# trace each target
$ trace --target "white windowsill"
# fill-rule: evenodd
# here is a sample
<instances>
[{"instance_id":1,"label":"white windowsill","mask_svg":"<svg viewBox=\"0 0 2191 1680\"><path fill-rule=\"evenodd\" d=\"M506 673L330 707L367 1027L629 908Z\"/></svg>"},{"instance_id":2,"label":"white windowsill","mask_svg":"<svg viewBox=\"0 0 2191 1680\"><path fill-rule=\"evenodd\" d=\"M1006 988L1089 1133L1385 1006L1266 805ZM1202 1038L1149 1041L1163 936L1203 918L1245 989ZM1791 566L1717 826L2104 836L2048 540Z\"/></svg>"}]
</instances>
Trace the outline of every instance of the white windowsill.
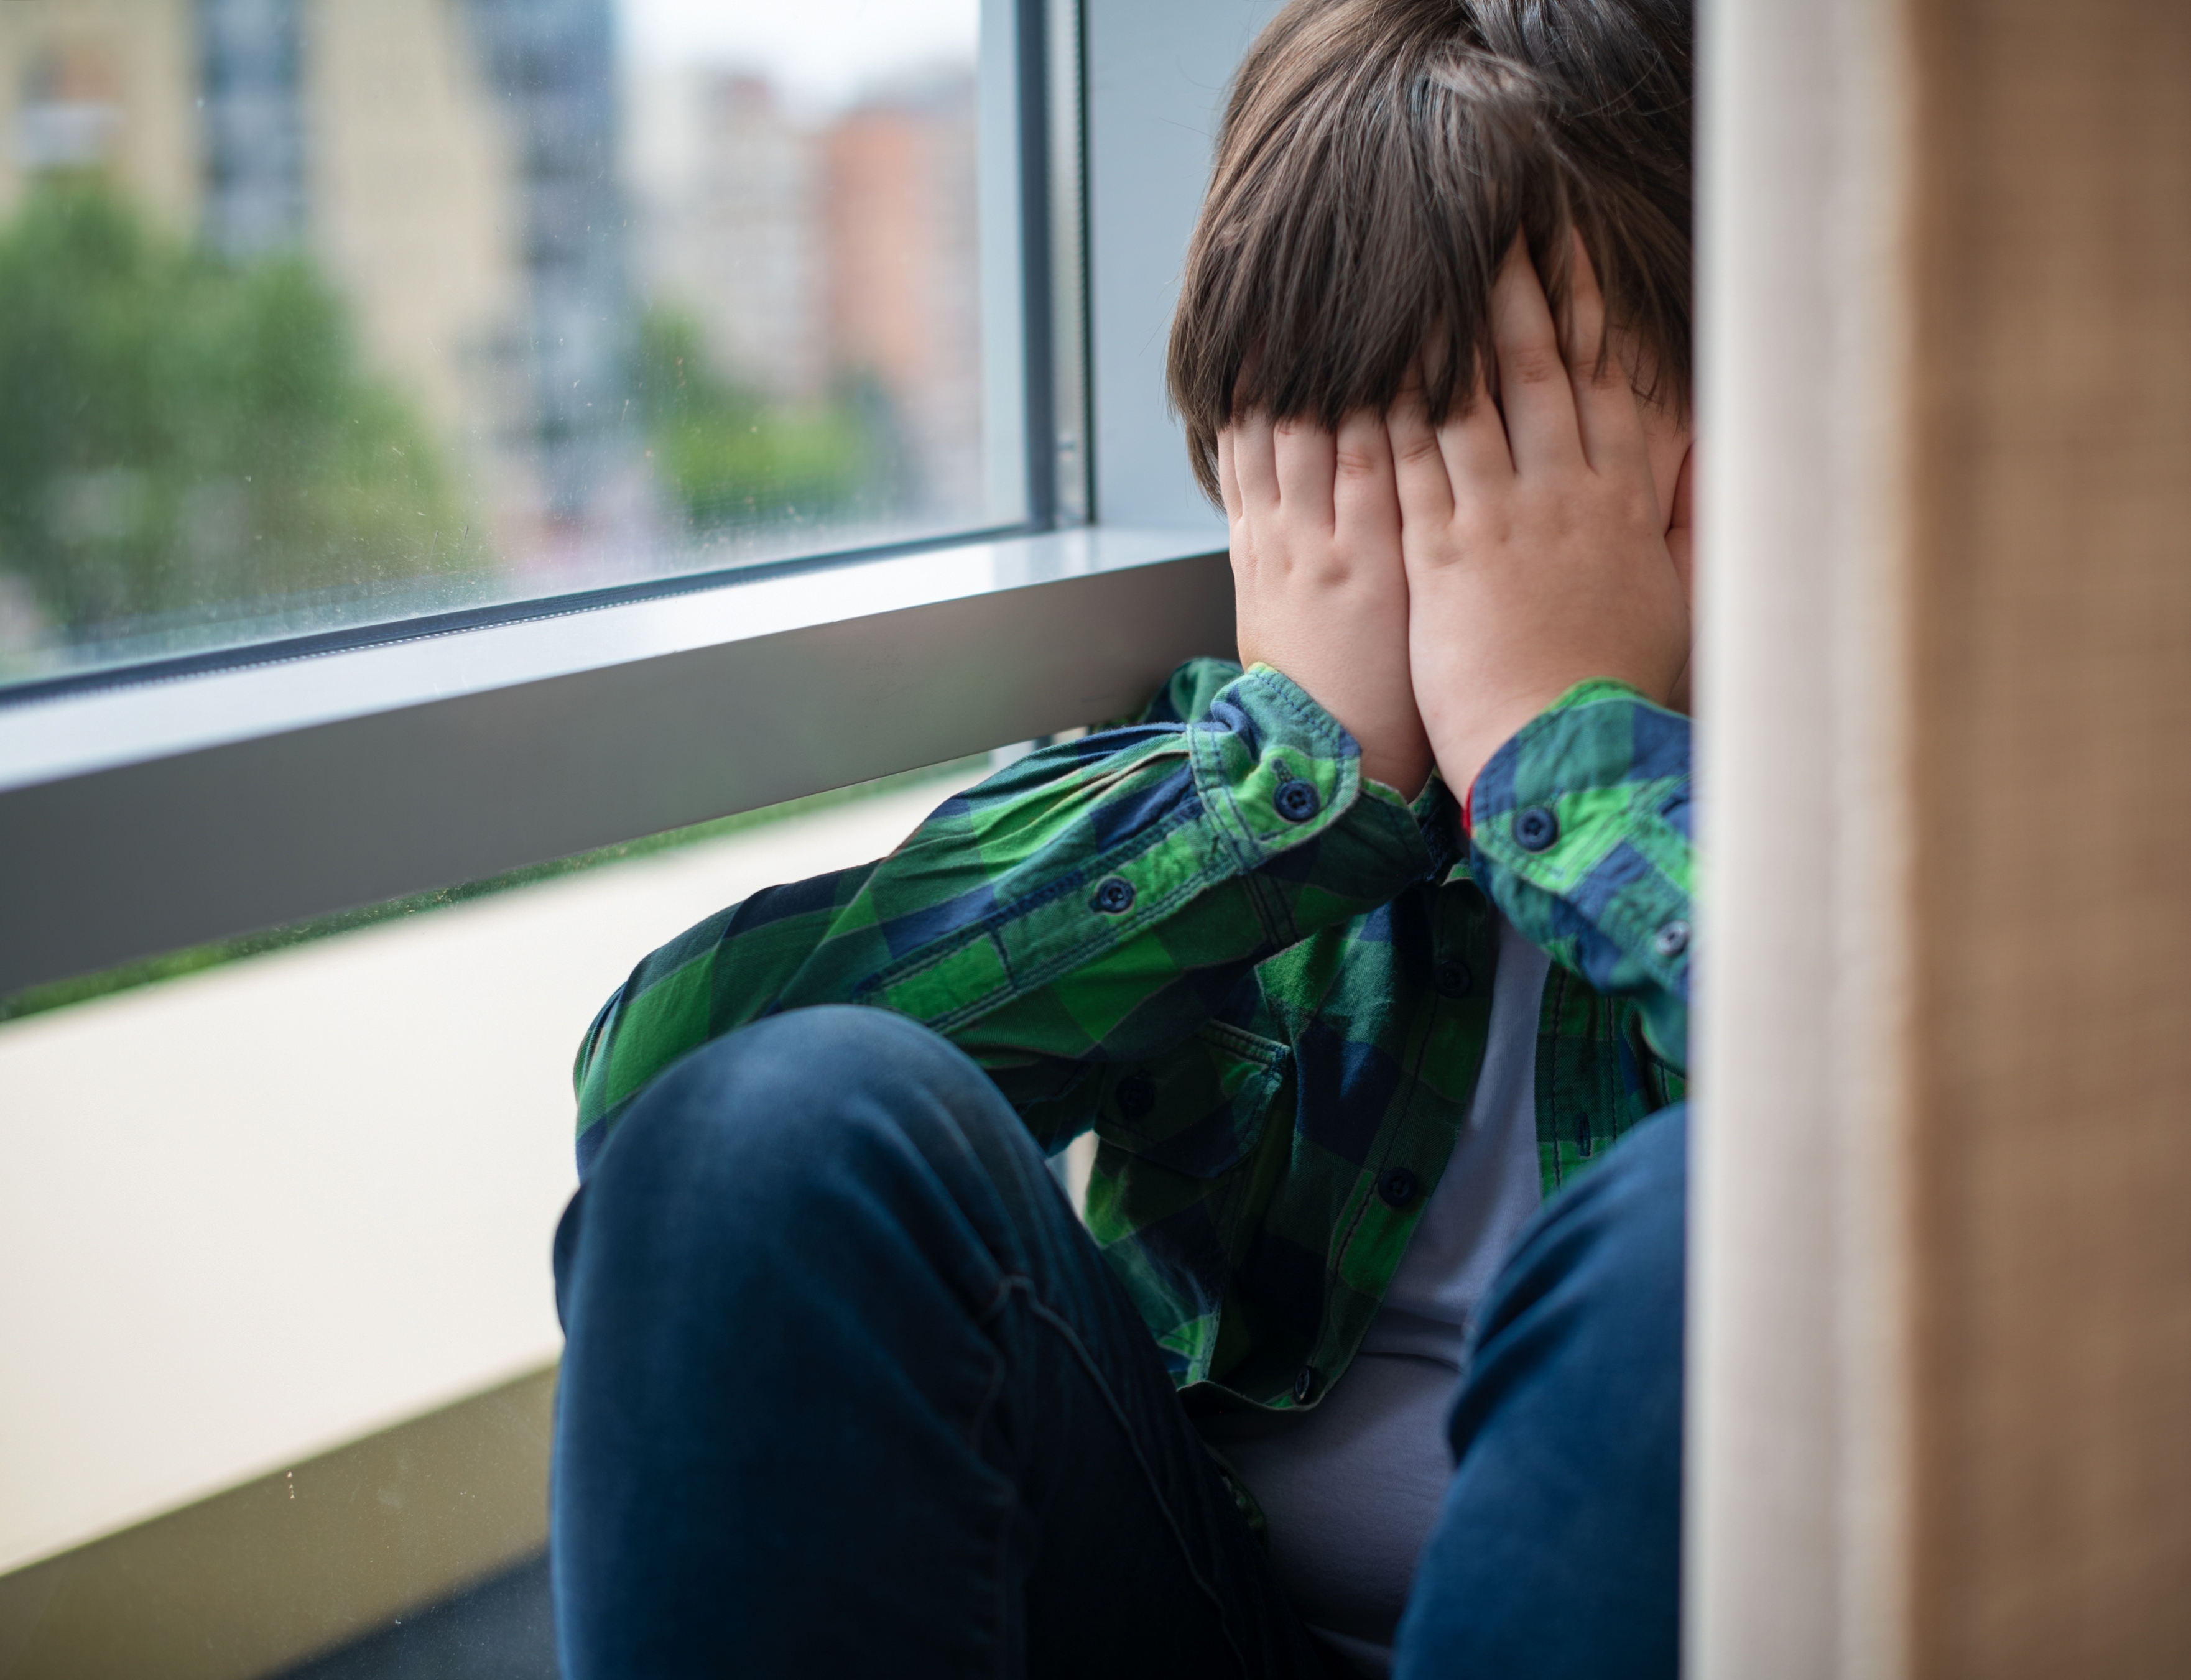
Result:
<instances>
[{"instance_id":1,"label":"white windowsill","mask_svg":"<svg viewBox=\"0 0 2191 1680\"><path fill-rule=\"evenodd\" d=\"M13 1376L0 1396L0 1575L264 1474L554 1360L561 1348L549 1269L550 1237L572 1184L571 1057L591 1014L639 957L694 922L764 886L869 860L891 848L954 785L936 780L0 1026L0 1323Z\"/></svg>"},{"instance_id":2,"label":"white windowsill","mask_svg":"<svg viewBox=\"0 0 2191 1680\"><path fill-rule=\"evenodd\" d=\"M725 584L708 590L0 707L1 992L179 947L472 879L1116 715L1133 707L1179 659L1232 648L1230 574L1211 533L1094 528L966 545Z\"/></svg>"},{"instance_id":3,"label":"white windowsill","mask_svg":"<svg viewBox=\"0 0 2191 1680\"><path fill-rule=\"evenodd\" d=\"M569 611L274 662L256 662L250 649L239 650L236 668L210 673L117 686L0 708L0 792L293 729L893 611L1148 565L1212 551L1207 533L1084 529L985 541L743 581L639 601Z\"/></svg>"}]
</instances>

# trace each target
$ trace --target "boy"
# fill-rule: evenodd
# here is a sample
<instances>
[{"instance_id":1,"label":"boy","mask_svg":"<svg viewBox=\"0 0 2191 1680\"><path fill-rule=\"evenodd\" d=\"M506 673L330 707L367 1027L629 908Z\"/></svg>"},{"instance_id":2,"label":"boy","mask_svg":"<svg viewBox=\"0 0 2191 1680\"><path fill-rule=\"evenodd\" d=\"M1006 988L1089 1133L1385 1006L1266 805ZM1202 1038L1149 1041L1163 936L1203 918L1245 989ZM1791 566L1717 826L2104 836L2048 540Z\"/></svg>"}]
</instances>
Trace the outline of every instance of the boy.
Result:
<instances>
[{"instance_id":1,"label":"boy","mask_svg":"<svg viewBox=\"0 0 2191 1680\"><path fill-rule=\"evenodd\" d=\"M1233 92L1173 335L1172 381L1199 471L1227 509L1244 663L1185 667L1138 724L1033 755L945 806L881 863L756 895L649 956L596 1020L579 1054L582 1189L557 1235L557 1291L569 1337L558 1424L554 1571L570 1673L1335 1674L1606 1676L1676 1671L1685 1058L1689 923L1687 551L1688 15L1657 0L1295 0L1250 52ZM1092 1126L1101 1143L1083 1229L1041 1156Z\"/></svg>"}]
</instances>

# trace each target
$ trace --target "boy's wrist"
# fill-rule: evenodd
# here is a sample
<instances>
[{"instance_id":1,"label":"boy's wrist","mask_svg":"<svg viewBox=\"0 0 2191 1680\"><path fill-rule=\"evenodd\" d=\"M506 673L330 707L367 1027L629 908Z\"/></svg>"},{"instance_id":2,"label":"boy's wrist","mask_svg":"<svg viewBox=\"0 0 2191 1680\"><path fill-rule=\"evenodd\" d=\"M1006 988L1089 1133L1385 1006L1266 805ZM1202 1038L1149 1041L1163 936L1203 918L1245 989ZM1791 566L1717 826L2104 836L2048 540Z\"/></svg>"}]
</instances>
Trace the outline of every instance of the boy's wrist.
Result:
<instances>
[{"instance_id":1,"label":"boy's wrist","mask_svg":"<svg viewBox=\"0 0 2191 1680\"><path fill-rule=\"evenodd\" d=\"M1465 706L1442 707L1434 702L1425 707L1426 722L1438 769L1446 782L1467 800L1482 769L1500 749L1530 724L1579 690L1600 684L1614 684L1646 699L1652 698L1643 686L1625 677L1595 671L1578 675L1562 673L1537 678L1493 701L1473 696Z\"/></svg>"},{"instance_id":2,"label":"boy's wrist","mask_svg":"<svg viewBox=\"0 0 2191 1680\"><path fill-rule=\"evenodd\" d=\"M1243 661L1249 669L1263 668L1284 676L1353 740L1358 751L1362 777L1396 791L1405 801L1415 798L1427 782L1433 763L1433 750L1411 693L1403 686L1382 693L1368 691L1360 684L1352 690L1332 692L1333 685L1279 664L1276 659L1257 654Z\"/></svg>"},{"instance_id":3,"label":"boy's wrist","mask_svg":"<svg viewBox=\"0 0 2191 1680\"><path fill-rule=\"evenodd\" d=\"M1511 701L1489 708L1471 708L1466 718L1443 724L1431 724L1432 746L1440 773L1450 786L1463 791L1465 798L1483 768L1500 747L1546 708L1558 694L1540 696L1518 696Z\"/></svg>"}]
</instances>

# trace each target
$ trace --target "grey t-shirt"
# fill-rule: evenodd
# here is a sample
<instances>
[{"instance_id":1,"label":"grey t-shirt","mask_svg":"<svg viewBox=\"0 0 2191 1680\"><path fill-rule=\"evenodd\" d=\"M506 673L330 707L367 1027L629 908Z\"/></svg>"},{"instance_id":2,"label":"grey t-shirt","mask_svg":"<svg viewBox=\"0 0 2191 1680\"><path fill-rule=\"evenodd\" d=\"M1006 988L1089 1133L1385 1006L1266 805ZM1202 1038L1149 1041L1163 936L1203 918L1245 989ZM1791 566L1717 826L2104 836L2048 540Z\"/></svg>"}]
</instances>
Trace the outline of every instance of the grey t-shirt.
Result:
<instances>
[{"instance_id":1,"label":"grey t-shirt","mask_svg":"<svg viewBox=\"0 0 2191 1680\"><path fill-rule=\"evenodd\" d=\"M1443 1424L1458 1381L1470 1320L1518 1231L1541 1200L1534 1111L1535 1036L1550 959L1501 919L1487 1049L1465 1127L1356 1358L1325 1399L1307 1413L1234 1413L1203 1419L1200 1427L1259 1501L1269 1522L1272 1557L1279 1579L1311 1626L1369 1675L1390 1673L1392 1639L1418 1558L1437 1515L1452 1467Z\"/></svg>"}]
</instances>

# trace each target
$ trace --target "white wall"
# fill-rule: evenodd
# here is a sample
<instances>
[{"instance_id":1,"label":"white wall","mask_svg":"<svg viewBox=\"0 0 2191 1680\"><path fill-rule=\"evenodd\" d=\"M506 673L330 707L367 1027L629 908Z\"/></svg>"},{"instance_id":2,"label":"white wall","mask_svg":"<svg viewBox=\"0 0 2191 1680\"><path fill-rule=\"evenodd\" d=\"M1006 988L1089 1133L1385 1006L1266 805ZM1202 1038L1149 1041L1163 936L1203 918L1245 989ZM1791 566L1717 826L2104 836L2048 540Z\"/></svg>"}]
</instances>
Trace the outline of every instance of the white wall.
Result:
<instances>
[{"instance_id":1,"label":"white wall","mask_svg":"<svg viewBox=\"0 0 2191 1680\"><path fill-rule=\"evenodd\" d=\"M357 932L0 1027L0 1573L235 1484L552 1361L561 1350L548 1263L552 1230L572 1186L571 1058L593 1012L647 950L754 888L879 856L955 785L932 781L715 841Z\"/></svg>"}]
</instances>

